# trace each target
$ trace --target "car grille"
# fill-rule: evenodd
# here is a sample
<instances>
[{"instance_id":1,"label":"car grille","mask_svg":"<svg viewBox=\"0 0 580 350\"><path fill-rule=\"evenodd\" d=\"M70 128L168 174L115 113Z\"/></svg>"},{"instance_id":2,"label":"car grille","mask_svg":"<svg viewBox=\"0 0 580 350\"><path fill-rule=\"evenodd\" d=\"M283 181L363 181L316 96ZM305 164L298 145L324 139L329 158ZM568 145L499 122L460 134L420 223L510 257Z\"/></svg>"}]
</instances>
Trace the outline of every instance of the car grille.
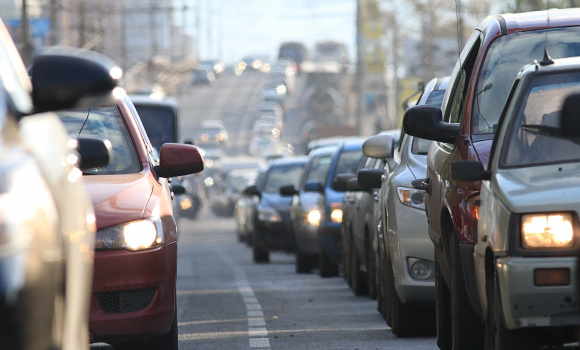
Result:
<instances>
[{"instance_id":1,"label":"car grille","mask_svg":"<svg viewBox=\"0 0 580 350\"><path fill-rule=\"evenodd\" d=\"M101 293L97 296L102 310L106 313L123 313L139 311L144 309L150 305L155 294L156 288L149 288L145 289L115 292Z\"/></svg>"}]
</instances>

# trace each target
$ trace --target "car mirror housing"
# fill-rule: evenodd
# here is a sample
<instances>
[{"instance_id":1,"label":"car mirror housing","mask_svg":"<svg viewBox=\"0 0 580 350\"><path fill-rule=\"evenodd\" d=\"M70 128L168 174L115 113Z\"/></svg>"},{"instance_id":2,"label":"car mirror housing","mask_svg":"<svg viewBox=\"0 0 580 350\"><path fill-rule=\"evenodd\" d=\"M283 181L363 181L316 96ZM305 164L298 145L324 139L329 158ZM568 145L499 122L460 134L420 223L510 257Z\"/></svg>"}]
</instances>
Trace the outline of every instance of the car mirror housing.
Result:
<instances>
[{"instance_id":1,"label":"car mirror housing","mask_svg":"<svg viewBox=\"0 0 580 350\"><path fill-rule=\"evenodd\" d=\"M179 184L171 184L170 187L173 194L178 195L184 194L187 192L185 187L183 185Z\"/></svg>"},{"instance_id":2,"label":"car mirror housing","mask_svg":"<svg viewBox=\"0 0 580 350\"><path fill-rule=\"evenodd\" d=\"M368 157L382 159L388 158L392 158L393 154L393 136L384 134L379 134L369 138L363 143L362 148L363 154Z\"/></svg>"},{"instance_id":3,"label":"car mirror housing","mask_svg":"<svg viewBox=\"0 0 580 350\"><path fill-rule=\"evenodd\" d=\"M338 174L333 182L332 186L334 190L342 192L347 191L347 184L349 180L355 178L355 175L351 174Z\"/></svg>"},{"instance_id":4,"label":"car mirror housing","mask_svg":"<svg viewBox=\"0 0 580 350\"><path fill-rule=\"evenodd\" d=\"M280 195L285 196L291 196L299 194L299 191L293 186L295 185L288 185L280 188Z\"/></svg>"},{"instance_id":5,"label":"car mirror housing","mask_svg":"<svg viewBox=\"0 0 580 350\"><path fill-rule=\"evenodd\" d=\"M86 138L82 137L77 140L77 150L80 156L79 168L82 172L88 169L107 166L111 162L113 157L112 146L110 141L91 138Z\"/></svg>"},{"instance_id":6,"label":"car mirror housing","mask_svg":"<svg viewBox=\"0 0 580 350\"><path fill-rule=\"evenodd\" d=\"M160 164L154 168L158 176L167 178L186 175L201 172L204 168L204 161L199 151L198 147L192 145L172 143L165 143L161 146L160 153Z\"/></svg>"},{"instance_id":7,"label":"car mirror housing","mask_svg":"<svg viewBox=\"0 0 580 350\"><path fill-rule=\"evenodd\" d=\"M358 178L354 177L347 181L346 186L346 191L365 191L368 189L359 185Z\"/></svg>"},{"instance_id":8,"label":"car mirror housing","mask_svg":"<svg viewBox=\"0 0 580 350\"><path fill-rule=\"evenodd\" d=\"M320 193L324 192L324 188L322 184L318 181L309 181L305 183L304 190L308 192L320 192Z\"/></svg>"},{"instance_id":9,"label":"car mirror housing","mask_svg":"<svg viewBox=\"0 0 580 350\"><path fill-rule=\"evenodd\" d=\"M460 125L457 123L447 123L442 120L442 113L440 108L436 106L421 105L412 107L405 112L403 123L404 130L407 134L429 140L447 143L454 143L459 135L460 131Z\"/></svg>"},{"instance_id":10,"label":"car mirror housing","mask_svg":"<svg viewBox=\"0 0 580 350\"><path fill-rule=\"evenodd\" d=\"M491 176L491 172L484 170L483 164L478 161L474 161L466 160L464 161L455 161L451 163L451 168L452 178L457 181L471 181L486 180L490 180Z\"/></svg>"},{"instance_id":11,"label":"car mirror housing","mask_svg":"<svg viewBox=\"0 0 580 350\"><path fill-rule=\"evenodd\" d=\"M261 196L261 193L256 186L257 185L252 185L247 187L243 190L243 194L247 196Z\"/></svg>"},{"instance_id":12,"label":"car mirror housing","mask_svg":"<svg viewBox=\"0 0 580 350\"><path fill-rule=\"evenodd\" d=\"M359 186L360 186L366 189L376 188L380 188L382 185L382 176L384 173L383 169L361 169L358 173L358 178L357 178Z\"/></svg>"},{"instance_id":13,"label":"car mirror housing","mask_svg":"<svg viewBox=\"0 0 580 350\"><path fill-rule=\"evenodd\" d=\"M53 47L34 58L30 71L33 90L32 95L35 113L64 109L85 107L114 101L112 93L122 76L122 69L106 56L93 51L67 47Z\"/></svg>"}]
</instances>

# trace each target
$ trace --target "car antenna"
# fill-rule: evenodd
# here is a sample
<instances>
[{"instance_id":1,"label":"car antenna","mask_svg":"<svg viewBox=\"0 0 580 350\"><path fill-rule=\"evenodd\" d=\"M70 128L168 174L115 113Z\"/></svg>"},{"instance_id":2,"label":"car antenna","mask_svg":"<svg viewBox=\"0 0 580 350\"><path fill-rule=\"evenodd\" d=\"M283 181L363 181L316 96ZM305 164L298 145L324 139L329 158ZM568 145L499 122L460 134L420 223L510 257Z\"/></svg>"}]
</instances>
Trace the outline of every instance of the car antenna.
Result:
<instances>
[{"instance_id":1,"label":"car antenna","mask_svg":"<svg viewBox=\"0 0 580 350\"><path fill-rule=\"evenodd\" d=\"M541 66L545 66L553 64L554 62L551 58L548 52L547 47L547 42L548 34L550 27L550 18L549 16L550 4L549 0L547 2L547 26L544 45L544 55L543 59L540 63Z\"/></svg>"}]
</instances>

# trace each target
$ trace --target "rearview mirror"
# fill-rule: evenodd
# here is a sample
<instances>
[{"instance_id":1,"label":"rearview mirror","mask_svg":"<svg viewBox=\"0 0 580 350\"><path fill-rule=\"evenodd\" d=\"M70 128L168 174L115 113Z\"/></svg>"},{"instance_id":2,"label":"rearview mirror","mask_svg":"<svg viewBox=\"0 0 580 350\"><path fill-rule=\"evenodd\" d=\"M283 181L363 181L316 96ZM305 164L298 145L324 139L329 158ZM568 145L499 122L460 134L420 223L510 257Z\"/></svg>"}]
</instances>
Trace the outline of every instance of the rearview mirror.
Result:
<instances>
[{"instance_id":1,"label":"rearview mirror","mask_svg":"<svg viewBox=\"0 0 580 350\"><path fill-rule=\"evenodd\" d=\"M575 93L577 94L572 94L566 97L563 104L560 117L561 119L560 126L561 124L561 133L564 137L576 140L576 142L580 142L580 117L579 113L580 109L580 93Z\"/></svg>"},{"instance_id":2,"label":"rearview mirror","mask_svg":"<svg viewBox=\"0 0 580 350\"><path fill-rule=\"evenodd\" d=\"M367 189L372 188L380 188L382 185L382 176L384 173L384 169L361 169L358 174L358 184L362 187Z\"/></svg>"},{"instance_id":3,"label":"rearview mirror","mask_svg":"<svg viewBox=\"0 0 580 350\"><path fill-rule=\"evenodd\" d=\"M347 191L347 184L349 180L356 177L355 175L351 174L338 174L333 182L332 186L334 190L338 191L343 192Z\"/></svg>"},{"instance_id":4,"label":"rearview mirror","mask_svg":"<svg viewBox=\"0 0 580 350\"><path fill-rule=\"evenodd\" d=\"M109 140L103 140L97 139L80 137L82 138L77 139L77 150L80 156L79 169L82 171L94 168L107 166L111 161L113 157L112 146Z\"/></svg>"},{"instance_id":5,"label":"rearview mirror","mask_svg":"<svg viewBox=\"0 0 580 350\"><path fill-rule=\"evenodd\" d=\"M368 157L382 159L388 158L392 158L393 154L393 137L389 135L383 134L379 134L369 138L363 143L362 148L363 154Z\"/></svg>"},{"instance_id":6,"label":"rearview mirror","mask_svg":"<svg viewBox=\"0 0 580 350\"><path fill-rule=\"evenodd\" d=\"M484 170L483 164L478 161L472 161L466 160L464 161L455 161L451 163L451 174L453 179L457 181L471 181L486 180L490 180L491 176L491 172Z\"/></svg>"},{"instance_id":7,"label":"rearview mirror","mask_svg":"<svg viewBox=\"0 0 580 350\"><path fill-rule=\"evenodd\" d=\"M199 172L204 169L204 161L199 151L198 147L192 145L172 143L165 143L161 146L160 153L160 165L155 167L155 170L158 176L167 178L186 175Z\"/></svg>"},{"instance_id":8,"label":"rearview mirror","mask_svg":"<svg viewBox=\"0 0 580 350\"><path fill-rule=\"evenodd\" d=\"M442 120L442 113L440 108L435 106L421 105L412 107L405 112L403 123L404 130L407 134L429 140L447 143L454 143L459 135L460 131L460 126L456 123L447 123Z\"/></svg>"},{"instance_id":9,"label":"rearview mirror","mask_svg":"<svg viewBox=\"0 0 580 350\"><path fill-rule=\"evenodd\" d=\"M291 196L299 194L299 191L293 186L295 185L288 185L280 188L280 194L283 196Z\"/></svg>"}]
</instances>

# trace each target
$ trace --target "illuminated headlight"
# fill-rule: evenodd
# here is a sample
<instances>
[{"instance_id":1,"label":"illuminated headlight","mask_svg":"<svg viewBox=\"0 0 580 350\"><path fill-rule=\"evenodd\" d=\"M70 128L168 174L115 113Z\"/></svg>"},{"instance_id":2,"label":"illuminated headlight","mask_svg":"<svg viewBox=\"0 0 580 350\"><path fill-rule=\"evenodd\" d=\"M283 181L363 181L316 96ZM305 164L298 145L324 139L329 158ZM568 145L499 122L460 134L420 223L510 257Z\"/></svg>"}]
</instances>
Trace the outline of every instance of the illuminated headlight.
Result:
<instances>
[{"instance_id":1,"label":"illuminated headlight","mask_svg":"<svg viewBox=\"0 0 580 350\"><path fill-rule=\"evenodd\" d=\"M184 196L180 201L179 203L182 210L187 210L192 207L192 202L190 198Z\"/></svg>"},{"instance_id":2,"label":"illuminated headlight","mask_svg":"<svg viewBox=\"0 0 580 350\"><path fill-rule=\"evenodd\" d=\"M279 213L275 210L270 208L266 208L261 210L258 212L258 219L261 221L274 223L281 222L281 217Z\"/></svg>"},{"instance_id":3,"label":"illuminated headlight","mask_svg":"<svg viewBox=\"0 0 580 350\"><path fill-rule=\"evenodd\" d=\"M202 134L200 138L202 142L207 142L209 139L209 135L207 134Z\"/></svg>"},{"instance_id":4,"label":"illuminated headlight","mask_svg":"<svg viewBox=\"0 0 580 350\"><path fill-rule=\"evenodd\" d=\"M282 95L286 93L287 91L287 89L285 85L281 84L276 87L276 92L277 90L278 94Z\"/></svg>"},{"instance_id":5,"label":"illuminated headlight","mask_svg":"<svg viewBox=\"0 0 580 350\"><path fill-rule=\"evenodd\" d=\"M522 225L522 242L524 248L549 248L572 247L574 240L574 232L573 217L571 213L552 213L550 214L528 214L522 215L521 223Z\"/></svg>"},{"instance_id":6,"label":"illuminated headlight","mask_svg":"<svg viewBox=\"0 0 580 350\"><path fill-rule=\"evenodd\" d=\"M160 218L152 219L138 220L98 230L96 234L96 238L95 249L101 250L120 249L125 249L135 251L156 248L164 243L162 224Z\"/></svg>"},{"instance_id":7,"label":"illuminated headlight","mask_svg":"<svg viewBox=\"0 0 580 350\"><path fill-rule=\"evenodd\" d=\"M312 225L319 225L320 223L321 218L321 214L320 210L316 209L317 210L313 210L308 213L307 218L308 222Z\"/></svg>"},{"instance_id":8,"label":"illuminated headlight","mask_svg":"<svg viewBox=\"0 0 580 350\"><path fill-rule=\"evenodd\" d=\"M212 187L214 184L214 179L212 177L208 177L204 179L204 183L206 187Z\"/></svg>"},{"instance_id":9,"label":"illuminated headlight","mask_svg":"<svg viewBox=\"0 0 580 350\"><path fill-rule=\"evenodd\" d=\"M342 209L342 203L340 202L334 202L336 203L331 203L331 211L330 218L331 216L331 221L335 223L341 223L343 214Z\"/></svg>"},{"instance_id":10,"label":"illuminated headlight","mask_svg":"<svg viewBox=\"0 0 580 350\"><path fill-rule=\"evenodd\" d=\"M225 140L225 134L220 133L216 135L216 139L217 141L221 141Z\"/></svg>"},{"instance_id":11,"label":"illuminated headlight","mask_svg":"<svg viewBox=\"0 0 580 350\"><path fill-rule=\"evenodd\" d=\"M407 260L409 273L412 278L420 280L434 279L434 266L432 261L408 257Z\"/></svg>"},{"instance_id":12,"label":"illuminated headlight","mask_svg":"<svg viewBox=\"0 0 580 350\"><path fill-rule=\"evenodd\" d=\"M423 190L414 189L402 187L397 187L399 198L402 204L412 207L425 210L425 191Z\"/></svg>"}]
</instances>

